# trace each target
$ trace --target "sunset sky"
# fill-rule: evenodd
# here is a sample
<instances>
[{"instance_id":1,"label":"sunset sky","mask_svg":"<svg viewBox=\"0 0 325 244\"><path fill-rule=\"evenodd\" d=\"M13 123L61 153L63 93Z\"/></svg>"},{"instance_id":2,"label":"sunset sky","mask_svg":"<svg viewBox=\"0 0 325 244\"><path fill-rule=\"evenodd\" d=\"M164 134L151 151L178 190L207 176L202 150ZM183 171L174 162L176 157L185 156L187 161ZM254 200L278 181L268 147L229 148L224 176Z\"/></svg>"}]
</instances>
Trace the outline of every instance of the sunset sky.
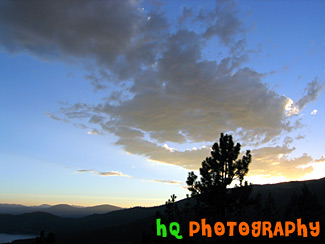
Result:
<instances>
[{"instance_id":1,"label":"sunset sky","mask_svg":"<svg viewBox=\"0 0 325 244\"><path fill-rule=\"evenodd\" d=\"M242 143L242 150L251 149L253 158L247 180L252 183L261 184L296 180L317 179L325 176L325 110L324 82L325 78L325 1L184 1L135 0L123 1L14 1L1 0L0 8L0 203L13 203L31 205L64 203L78 205L114 204L123 207L160 205L165 203L171 194L176 194L180 200L188 193L185 182L189 171L193 170L197 173L202 161L210 154L210 146L219 139L220 132L232 134L235 141Z\"/></svg>"}]
</instances>

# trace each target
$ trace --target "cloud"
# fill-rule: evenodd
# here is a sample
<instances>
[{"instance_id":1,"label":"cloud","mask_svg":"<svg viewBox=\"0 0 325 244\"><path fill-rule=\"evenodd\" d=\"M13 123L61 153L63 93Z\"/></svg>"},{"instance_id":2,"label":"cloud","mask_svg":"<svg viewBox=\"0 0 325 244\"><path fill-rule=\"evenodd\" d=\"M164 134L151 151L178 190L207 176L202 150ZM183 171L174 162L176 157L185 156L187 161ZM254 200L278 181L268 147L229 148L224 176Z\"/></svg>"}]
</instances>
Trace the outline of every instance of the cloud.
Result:
<instances>
[{"instance_id":1,"label":"cloud","mask_svg":"<svg viewBox=\"0 0 325 244\"><path fill-rule=\"evenodd\" d=\"M140 1L96 1L96 3L83 0L79 1L33 1L33 8L28 1L0 1L0 46L8 52L26 52L44 59L58 59L66 62L78 60L90 70L87 77L96 89L111 88L99 103L93 104L78 103L74 104L64 103L59 112L60 116L48 113L49 117L61 121L70 121L74 124L91 128L90 134L109 133L116 137L115 144L132 154L144 156L148 159L192 169L200 167L202 160L210 154L210 148L181 151L167 145L190 143L202 143L210 145L219 138L220 132L229 132L235 134L240 141L247 144L261 144L270 142L276 138L301 126L298 119L290 116L298 113L309 103L315 100L320 93L322 86L317 78L308 84L303 95L296 103L291 99L272 90L264 82L265 74L244 66L252 51L246 49L245 28L239 16L237 8L233 1L217 1L214 9L202 9L197 13L186 7L178 19L180 24L169 23L163 12L154 8L150 11L142 7ZM285 147L265 147L256 151L257 155L256 160L262 169L272 172L281 172L302 174L309 170L295 167L311 159L306 155L290 160L288 155L292 150ZM214 52L223 51L223 55L215 59L210 59L206 49L212 41L219 47ZM116 171L104 172L90 171L101 176L128 176ZM200 30L186 28L182 25L189 19L201 26ZM284 155L280 158L272 157L271 152ZM275 162L280 162L274 168L268 166Z\"/></svg>"},{"instance_id":2,"label":"cloud","mask_svg":"<svg viewBox=\"0 0 325 244\"><path fill-rule=\"evenodd\" d=\"M299 135L294 138L297 140L304 139L306 137L303 135Z\"/></svg>"},{"instance_id":3,"label":"cloud","mask_svg":"<svg viewBox=\"0 0 325 244\"><path fill-rule=\"evenodd\" d=\"M73 173L81 173L92 172L96 172L94 170L90 169L86 169L82 170L78 170Z\"/></svg>"},{"instance_id":4,"label":"cloud","mask_svg":"<svg viewBox=\"0 0 325 244\"><path fill-rule=\"evenodd\" d=\"M200 20L204 19L212 23L206 30L203 35L207 39L211 38L215 36L219 37L220 41L225 44L230 44L233 40L234 36L241 33L243 31L242 26L242 22L237 18L237 14L236 7L234 1L218 1L222 4L217 4L214 14L209 13L209 14L205 16L201 14L200 16Z\"/></svg>"},{"instance_id":5,"label":"cloud","mask_svg":"<svg viewBox=\"0 0 325 244\"><path fill-rule=\"evenodd\" d=\"M178 22L179 24L183 24L183 22L184 22L188 19L192 17L194 14L191 8L185 7L183 9L182 15L178 18Z\"/></svg>"},{"instance_id":6,"label":"cloud","mask_svg":"<svg viewBox=\"0 0 325 244\"><path fill-rule=\"evenodd\" d=\"M131 177L131 176L118 171L108 171L104 172L96 171L91 169L91 170L86 169L84 170L78 170L74 172L77 173L91 173L102 176L116 176L127 177Z\"/></svg>"},{"instance_id":7,"label":"cloud","mask_svg":"<svg viewBox=\"0 0 325 244\"><path fill-rule=\"evenodd\" d=\"M132 87L140 92L131 99L115 106L108 104L101 104L94 108L93 112L102 114L115 119L103 123L103 129L111 130L120 126L136 129L149 134L152 139L162 143L168 141L179 143L189 141L213 141L219 136L220 132L229 131L234 131L240 128L250 134L257 134L267 137L269 141L274 134L279 134L286 125L283 120L286 99L269 90L261 82L260 74L248 69L242 69L232 76L222 73L216 64L202 63L197 67L175 60L175 66L168 61L168 67L162 67L161 73L155 77L163 76L169 82L163 87L157 86L155 90L145 85L137 84ZM146 82L146 77L142 78L141 83ZM197 86L196 82L202 82L202 86ZM252 84L247 86L248 81ZM164 61L161 66L165 66Z\"/></svg>"},{"instance_id":8,"label":"cloud","mask_svg":"<svg viewBox=\"0 0 325 244\"><path fill-rule=\"evenodd\" d=\"M298 107L294 102L292 99L288 98L287 97L287 102L285 106L286 114L289 117L293 115L296 115L300 113L300 111Z\"/></svg>"},{"instance_id":9,"label":"cloud","mask_svg":"<svg viewBox=\"0 0 325 244\"><path fill-rule=\"evenodd\" d=\"M88 131L87 134L94 135L98 135L101 133L96 129L91 130L93 131Z\"/></svg>"},{"instance_id":10,"label":"cloud","mask_svg":"<svg viewBox=\"0 0 325 244\"><path fill-rule=\"evenodd\" d=\"M318 111L319 110L315 109L311 112L311 115L316 115Z\"/></svg>"},{"instance_id":11,"label":"cloud","mask_svg":"<svg viewBox=\"0 0 325 244\"><path fill-rule=\"evenodd\" d=\"M152 45L158 41L157 36L167 28L167 22L157 13L150 13L150 21L148 21L148 14L140 8L139 2L123 0L117 1L96 1L96 3L83 0L79 1L65 1L61 0L45 2L41 0L31 2L9 1L4 0L0 4L0 44L7 50L11 52L28 51L33 54L45 58L70 58L94 59L98 65L110 68L120 75L126 77L135 70L141 69L141 65L151 64L154 60L156 48L160 45Z\"/></svg>"},{"instance_id":12,"label":"cloud","mask_svg":"<svg viewBox=\"0 0 325 244\"><path fill-rule=\"evenodd\" d=\"M325 162L325 156L323 155L322 154L321 158L313 160L316 162Z\"/></svg>"},{"instance_id":13,"label":"cloud","mask_svg":"<svg viewBox=\"0 0 325 244\"><path fill-rule=\"evenodd\" d=\"M317 79L319 78L315 78L315 79L307 84L307 86L304 91L305 95L300 98L295 104L292 99L288 98L285 107L287 116L290 116L299 114L302 109L309 103L315 101L319 95L324 85ZM310 114L314 115L318 112L315 110Z\"/></svg>"},{"instance_id":14,"label":"cloud","mask_svg":"<svg viewBox=\"0 0 325 244\"><path fill-rule=\"evenodd\" d=\"M166 143L163 145L164 148L171 152L176 151L174 150L179 151L175 148L169 147Z\"/></svg>"},{"instance_id":15,"label":"cloud","mask_svg":"<svg viewBox=\"0 0 325 244\"><path fill-rule=\"evenodd\" d=\"M250 167L249 175L252 176L258 175L271 176L283 176L289 179L293 180L301 178L307 174L312 172L313 168L311 163L314 161L312 157L305 153L299 157L289 158L291 152L293 152L296 148L288 148L285 144L284 146L268 147L263 147L252 151L253 161Z\"/></svg>"},{"instance_id":16,"label":"cloud","mask_svg":"<svg viewBox=\"0 0 325 244\"><path fill-rule=\"evenodd\" d=\"M141 138L126 138L121 138L115 143L121 146L127 153L138 155L142 155L153 161L157 161L161 163L164 163L176 165L192 170L200 167L202 159L210 155L210 149L202 148L198 150L194 150L178 151L176 150L172 151L167 149L163 146L158 145L154 143Z\"/></svg>"},{"instance_id":17,"label":"cloud","mask_svg":"<svg viewBox=\"0 0 325 244\"><path fill-rule=\"evenodd\" d=\"M109 171L105 172L97 172L95 173L101 176L116 176L127 177L131 177L131 176L124 174L118 171Z\"/></svg>"},{"instance_id":18,"label":"cloud","mask_svg":"<svg viewBox=\"0 0 325 244\"><path fill-rule=\"evenodd\" d=\"M298 100L297 105L300 110L304 108L307 104L313 101L315 101L323 87L323 83L322 85L316 77L313 81L309 82L304 92L306 93L303 97Z\"/></svg>"},{"instance_id":19,"label":"cloud","mask_svg":"<svg viewBox=\"0 0 325 244\"><path fill-rule=\"evenodd\" d=\"M104 116L94 115L90 117L92 118L89 119L89 123L96 123L94 124L99 123L100 123L105 120L105 117Z\"/></svg>"},{"instance_id":20,"label":"cloud","mask_svg":"<svg viewBox=\"0 0 325 244\"><path fill-rule=\"evenodd\" d=\"M48 117L57 121L60 121L65 123L69 123L69 121L65 119L62 119L53 114L52 114L49 112L45 112L45 113Z\"/></svg>"},{"instance_id":21,"label":"cloud","mask_svg":"<svg viewBox=\"0 0 325 244\"><path fill-rule=\"evenodd\" d=\"M147 180L150 182L155 182L167 184L171 184L182 185L182 182L173 180Z\"/></svg>"}]
</instances>

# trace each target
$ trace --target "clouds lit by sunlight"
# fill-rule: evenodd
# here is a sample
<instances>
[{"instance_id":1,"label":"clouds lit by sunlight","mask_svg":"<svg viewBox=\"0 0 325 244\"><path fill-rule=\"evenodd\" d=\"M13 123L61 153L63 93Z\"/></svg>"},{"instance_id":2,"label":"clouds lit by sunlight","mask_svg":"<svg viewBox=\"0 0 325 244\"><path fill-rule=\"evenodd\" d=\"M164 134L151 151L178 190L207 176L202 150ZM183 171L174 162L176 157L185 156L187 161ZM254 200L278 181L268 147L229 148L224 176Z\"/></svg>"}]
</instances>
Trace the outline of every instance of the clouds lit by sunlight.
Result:
<instances>
[{"instance_id":1,"label":"clouds lit by sunlight","mask_svg":"<svg viewBox=\"0 0 325 244\"><path fill-rule=\"evenodd\" d=\"M199 11L189 8L182 9L176 25L168 19L165 13L154 7L147 9L143 8L140 1L99 1L94 4L89 1L50 1L45 4L41 1L34 1L34 8L26 8L27 2L11 1L2 1L0 5L0 46L10 53L25 52L42 59L46 59L80 63L86 67L89 73L86 77L93 86L95 91L102 91L100 102L64 103L59 111L46 114L51 118L58 121L69 122L78 127L86 128L91 135L108 134L114 137L116 146L131 154L143 156L149 160L179 166L186 169L199 169L202 160L210 154L210 148L197 146L203 144L210 146L219 138L220 133L227 132L233 134L245 147L254 147L251 176L259 174L283 178L298 178L310 173L313 169L309 164L315 161L309 154L302 152L300 156L290 157L295 148L289 146L293 139L289 142L282 141L284 136L297 131L303 126L297 115L320 95L323 85L319 78L313 76L302 90L302 95L295 100L277 92L264 82L268 75L248 66L251 54L258 51L248 48L246 36L247 30L235 4L231 1L218 1L213 9L206 9ZM118 171L100 172L92 170L77 170L77 174L87 172L103 176L131 177ZM212 47L221 53L212 58L206 53ZM187 145L193 150L177 150L174 145ZM189 21L193 23L191 27L185 24ZM303 169L300 165L309 165ZM311 114L316 115L316 109Z\"/></svg>"}]
</instances>

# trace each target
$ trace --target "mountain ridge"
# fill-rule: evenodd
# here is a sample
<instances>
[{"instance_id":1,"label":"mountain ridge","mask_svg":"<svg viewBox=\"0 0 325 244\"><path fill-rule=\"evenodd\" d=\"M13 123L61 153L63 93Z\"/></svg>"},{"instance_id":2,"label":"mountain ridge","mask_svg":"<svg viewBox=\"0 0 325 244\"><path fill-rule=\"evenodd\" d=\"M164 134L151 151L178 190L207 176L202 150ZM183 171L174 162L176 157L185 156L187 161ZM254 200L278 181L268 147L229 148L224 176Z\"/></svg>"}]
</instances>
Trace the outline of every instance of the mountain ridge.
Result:
<instances>
[{"instance_id":1,"label":"mountain ridge","mask_svg":"<svg viewBox=\"0 0 325 244\"><path fill-rule=\"evenodd\" d=\"M37 206L26 206L19 204L14 204L0 203L0 214L11 214L16 215L35 212L39 212L39 211L52 214L60 217L75 218L79 218L94 214L102 214L122 209L124 208L108 204L104 204L93 206L88 207L80 206L75 206L67 204L63 204L51 205L44 204Z\"/></svg>"},{"instance_id":2,"label":"mountain ridge","mask_svg":"<svg viewBox=\"0 0 325 244\"><path fill-rule=\"evenodd\" d=\"M95 214L79 218L62 218L49 213L41 212L35 212L18 215L0 214L0 232L7 233L16 233L37 234L42 230L54 233L58 240L58 244L73 243L112 243L115 241L119 243L139 243L142 237L143 233L152 234L156 230L153 229L157 212L163 213L166 208L164 204L153 207L136 207L118 210L103 214ZM300 194L303 185L305 184L311 192L317 196L320 203L325 207L325 196L324 192L325 186L325 178L306 181L296 181L283 183L260 185L252 185L252 197L261 194L261 205L265 202L270 192L278 209L284 212L287 205L290 201L292 194L296 193ZM186 203L187 199L177 201L178 206L181 207ZM319 215L320 221L324 221L324 211Z\"/></svg>"}]
</instances>

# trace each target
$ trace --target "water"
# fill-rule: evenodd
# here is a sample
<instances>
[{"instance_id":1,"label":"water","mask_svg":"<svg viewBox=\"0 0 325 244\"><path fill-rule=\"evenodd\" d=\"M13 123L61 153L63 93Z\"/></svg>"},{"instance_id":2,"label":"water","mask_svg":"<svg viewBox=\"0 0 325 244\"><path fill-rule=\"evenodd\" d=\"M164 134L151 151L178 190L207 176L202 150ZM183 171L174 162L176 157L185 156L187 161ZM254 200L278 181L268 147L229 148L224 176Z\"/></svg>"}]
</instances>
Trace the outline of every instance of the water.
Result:
<instances>
[{"instance_id":1,"label":"water","mask_svg":"<svg viewBox=\"0 0 325 244\"><path fill-rule=\"evenodd\" d=\"M15 240L26 239L34 238L37 237L32 235L16 234L10 234L0 233L0 243L6 243L11 242Z\"/></svg>"}]
</instances>

